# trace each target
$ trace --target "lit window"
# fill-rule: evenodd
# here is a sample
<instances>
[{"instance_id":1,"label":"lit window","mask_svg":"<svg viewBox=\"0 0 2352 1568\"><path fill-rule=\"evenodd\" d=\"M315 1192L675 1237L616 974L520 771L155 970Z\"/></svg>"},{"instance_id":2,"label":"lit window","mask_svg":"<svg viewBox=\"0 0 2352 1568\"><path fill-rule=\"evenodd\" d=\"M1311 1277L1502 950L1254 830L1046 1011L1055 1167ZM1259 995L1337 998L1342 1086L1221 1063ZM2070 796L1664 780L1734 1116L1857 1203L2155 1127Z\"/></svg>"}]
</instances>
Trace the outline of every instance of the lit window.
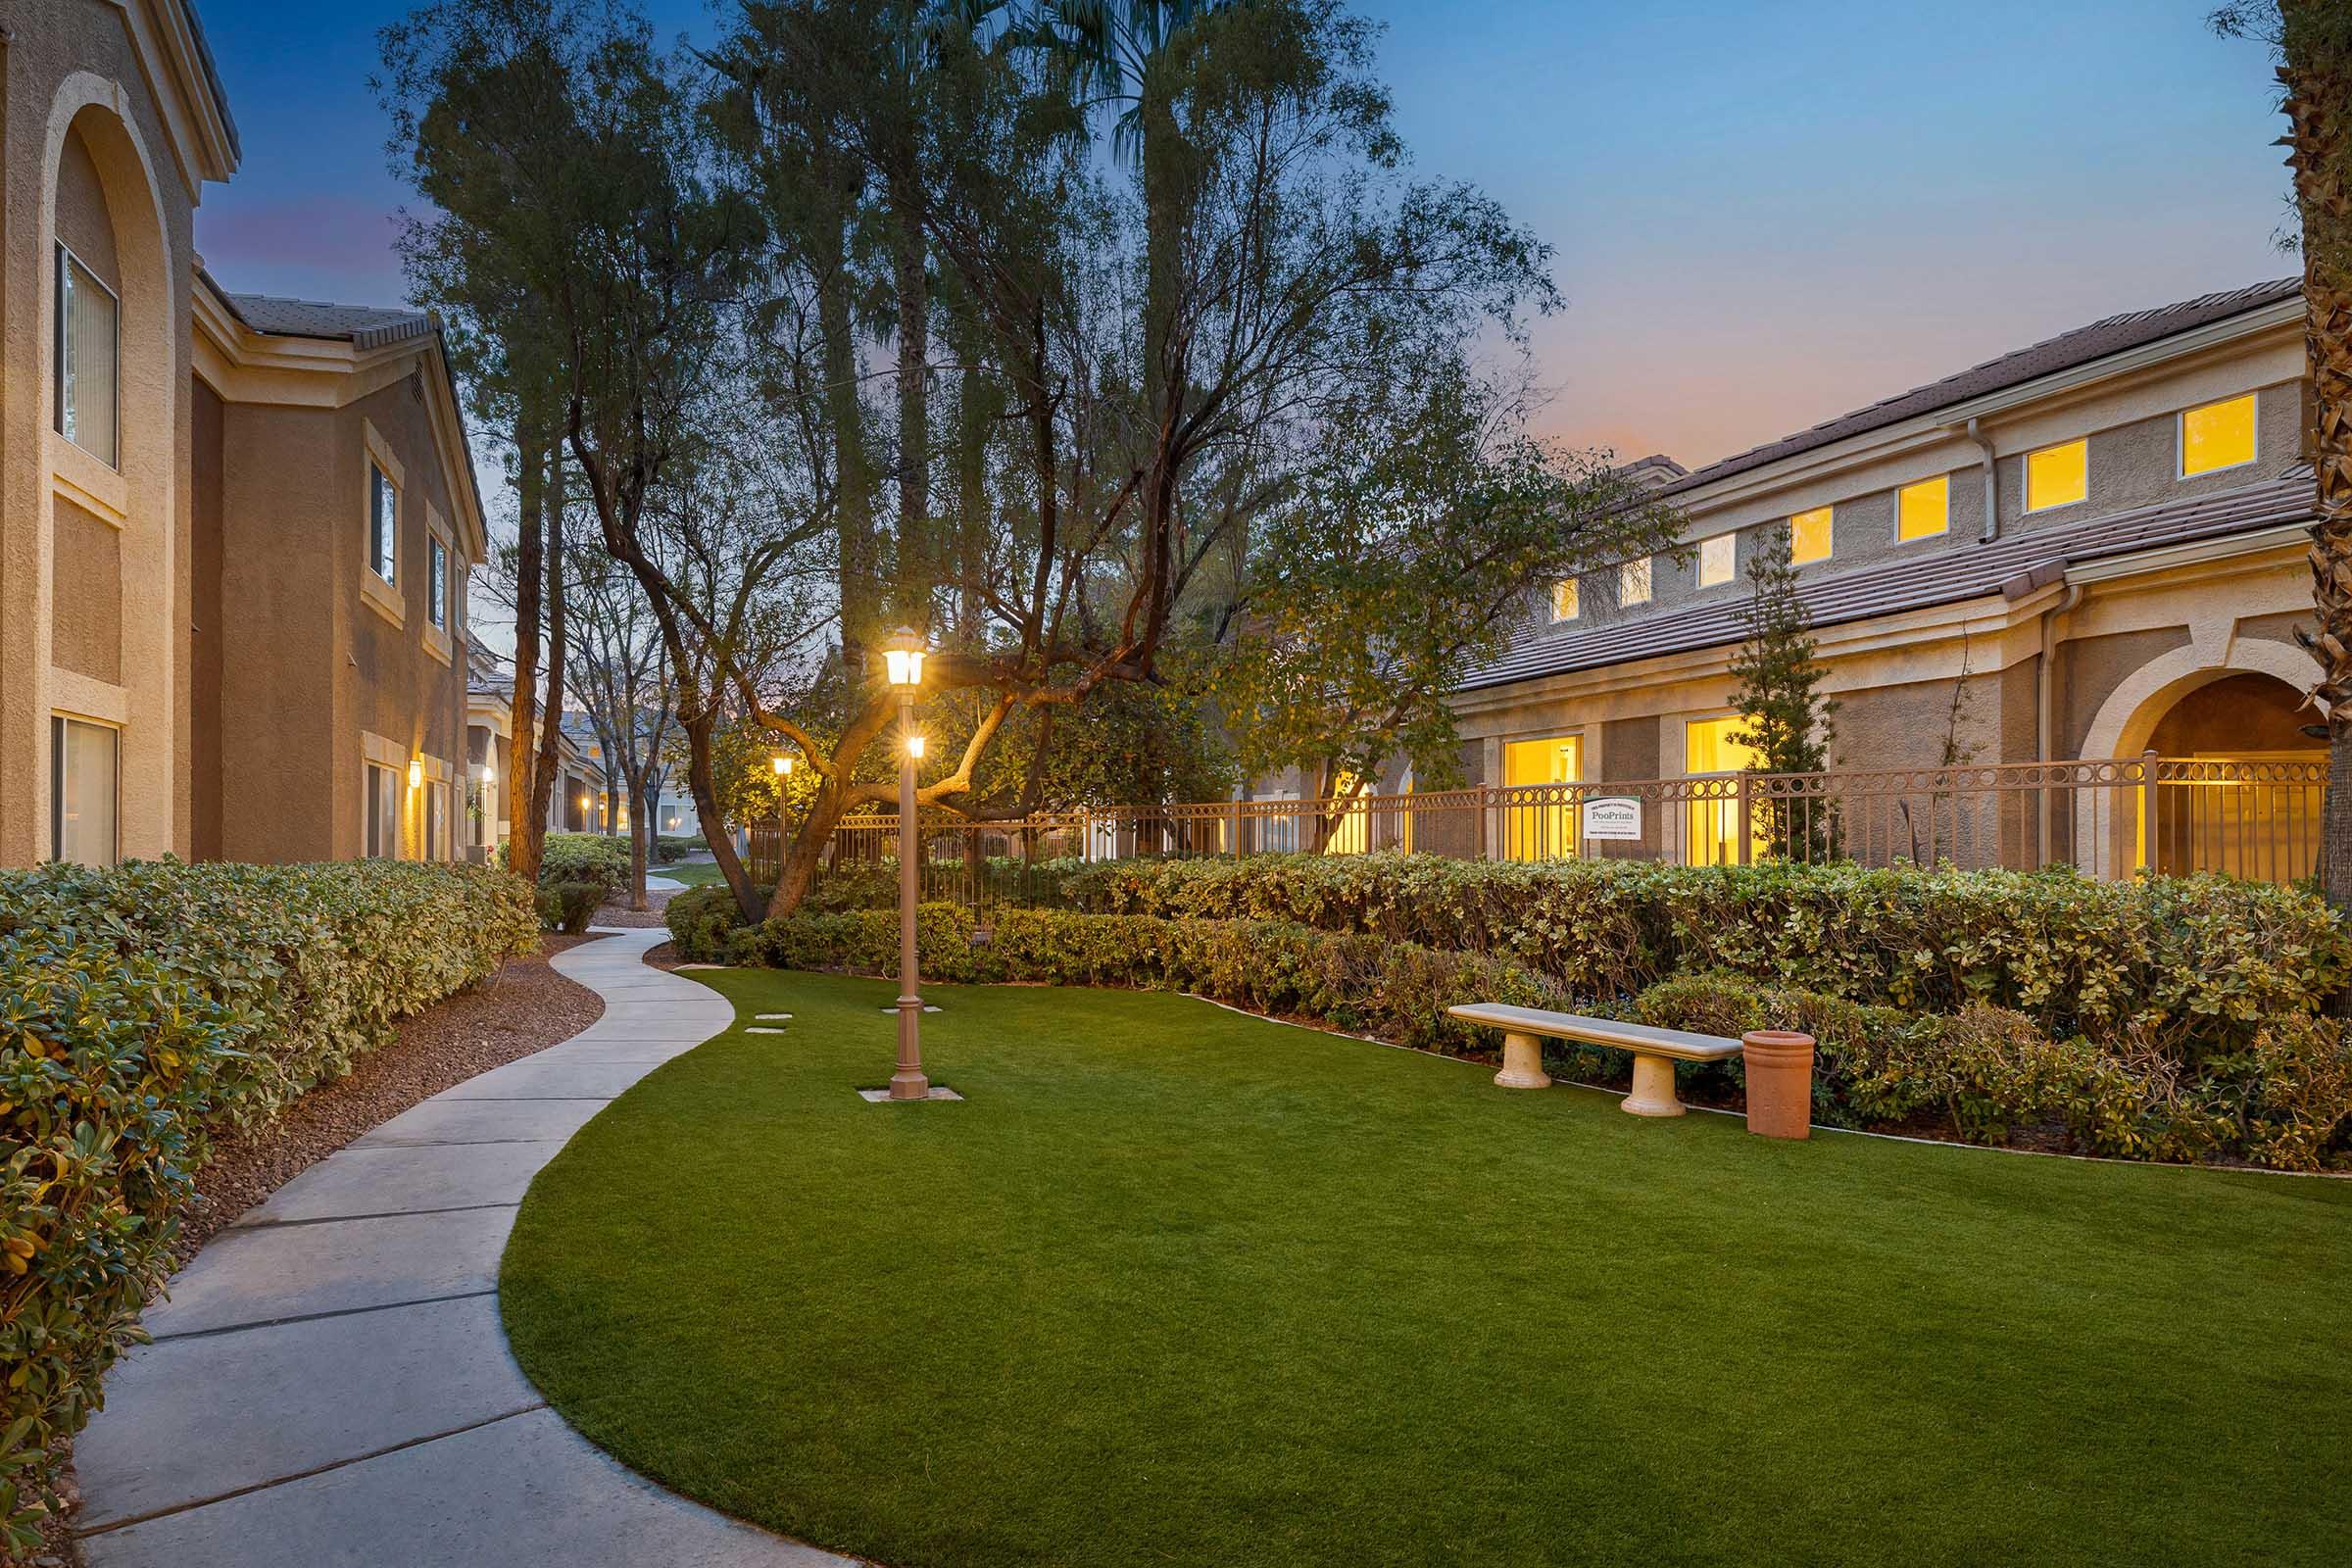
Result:
<instances>
[{"instance_id":1,"label":"lit window","mask_svg":"<svg viewBox=\"0 0 2352 1568\"><path fill-rule=\"evenodd\" d=\"M52 823L52 858L57 860L95 866L113 866L119 858L118 815L119 733L107 726L53 714L51 741Z\"/></svg>"},{"instance_id":2,"label":"lit window","mask_svg":"<svg viewBox=\"0 0 2352 1568\"><path fill-rule=\"evenodd\" d=\"M1550 607L1550 618L1554 623L1576 619L1580 612L1580 595L1578 579L1566 578L1554 582L1552 589Z\"/></svg>"},{"instance_id":3,"label":"lit window","mask_svg":"<svg viewBox=\"0 0 2352 1568\"><path fill-rule=\"evenodd\" d=\"M2182 412L2180 424L2180 476L2186 478L2253 463L2256 455L2256 395L2249 393L2237 398Z\"/></svg>"},{"instance_id":4,"label":"lit window","mask_svg":"<svg viewBox=\"0 0 2352 1568\"><path fill-rule=\"evenodd\" d=\"M447 630L447 618L448 588L447 547L437 534L428 538L428 619L433 628Z\"/></svg>"},{"instance_id":5,"label":"lit window","mask_svg":"<svg viewBox=\"0 0 2352 1568\"><path fill-rule=\"evenodd\" d=\"M1516 860L1543 860L1577 854L1576 833L1577 802L1565 796L1510 799L1503 807L1505 858ZM1504 784L1509 787L1578 783L1582 772L1582 736L1570 735L1504 743Z\"/></svg>"},{"instance_id":6,"label":"lit window","mask_svg":"<svg viewBox=\"0 0 2352 1568\"><path fill-rule=\"evenodd\" d=\"M1630 607L1647 603L1652 595L1652 563L1649 557L1623 563L1619 571L1619 602L1621 606Z\"/></svg>"},{"instance_id":7,"label":"lit window","mask_svg":"<svg viewBox=\"0 0 2352 1568\"><path fill-rule=\"evenodd\" d=\"M1702 588L1716 586L1730 582L1736 573L1737 534L1724 533L1706 539L1700 542L1697 568L1697 585Z\"/></svg>"},{"instance_id":8,"label":"lit window","mask_svg":"<svg viewBox=\"0 0 2352 1568\"><path fill-rule=\"evenodd\" d=\"M401 803L398 775L393 768L368 762L365 770L366 793L365 855L370 858L399 858Z\"/></svg>"},{"instance_id":9,"label":"lit window","mask_svg":"<svg viewBox=\"0 0 2352 1568\"><path fill-rule=\"evenodd\" d=\"M1788 520L1791 564L1799 565L1830 559L1833 549L1833 507L1824 506L1793 514Z\"/></svg>"},{"instance_id":10,"label":"lit window","mask_svg":"<svg viewBox=\"0 0 2352 1568\"><path fill-rule=\"evenodd\" d=\"M448 823L447 805L448 784L437 781L428 785L425 794L425 817L423 841L423 857L429 859L445 859L450 858L444 839Z\"/></svg>"},{"instance_id":11,"label":"lit window","mask_svg":"<svg viewBox=\"0 0 2352 1568\"><path fill-rule=\"evenodd\" d=\"M2087 460L2086 441L2079 440L2031 453L2026 460L2026 511L2033 512L2083 502L2087 495Z\"/></svg>"},{"instance_id":12,"label":"lit window","mask_svg":"<svg viewBox=\"0 0 2352 1568\"><path fill-rule=\"evenodd\" d=\"M369 516L369 565L377 576L387 583L396 581L396 565L399 497L398 488L371 460L369 465L370 484Z\"/></svg>"},{"instance_id":13,"label":"lit window","mask_svg":"<svg viewBox=\"0 0 2352 1568\"><path fill-rule=\"evenodd\" d=\"M1897 541L1909 541L1943 534L1949 526L1949 485L1947 475L1903 486L1898 494Z\"/></svg>"},{"instance_id":14,"label":"lit window","mask_svg":"<svg viewBox=\"0 0 2352 1568\"><path fill-rule=\"evenodd\" d=\"M1685 721L1685 774L1690 776L1722 775L1761 768L1764 759L1758 750L1733 737L1746 731L1746 720L1737 715ZM1704 796L1689 802L1687 831L1690 861L1695 864L1728 864L1740 861L1739 807L1737 800ZM1751 847L1761 849L1765 842L1760 814L1750 822Z\"/></svg>"},{"instance_id":15,"label":"lit window","mask_svg":"<svg viewBox=\"0 0 2352 1568\"><path fill-rule=\"evenodd\" d=\"M57 249L57 310L55 350L55 423L59 433L110 466L119 466L118 429L119 304L114 294L61 245Z\"/></svg>"}]
</instances>

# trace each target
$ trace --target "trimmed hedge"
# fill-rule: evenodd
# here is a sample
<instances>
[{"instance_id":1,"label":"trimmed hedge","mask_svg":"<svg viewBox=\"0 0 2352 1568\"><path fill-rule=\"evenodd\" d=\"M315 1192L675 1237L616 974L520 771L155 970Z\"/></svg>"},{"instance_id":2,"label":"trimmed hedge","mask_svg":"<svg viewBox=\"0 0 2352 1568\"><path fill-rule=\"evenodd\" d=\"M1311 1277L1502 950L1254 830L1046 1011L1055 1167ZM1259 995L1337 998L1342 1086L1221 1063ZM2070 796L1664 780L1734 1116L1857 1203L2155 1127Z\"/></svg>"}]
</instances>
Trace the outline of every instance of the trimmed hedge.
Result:
<instances>
[{"instance_id":1,"label":"trimmed hedge","mask_svg":"<svg viewBox=\"0 0 2352 1568\"><path fill-rule=\"evenodd\" d=\"M608 896L630 883L631 864L630 840L615 835L551 832L544 837L539 878L542 887L587 882L597 883Z\"/></svg>"},{"instance_id":2,"label":"trimmed hedge","mask_svg":"<svg viewBox=\"0 0 2352 1568\"><path fill-rule=\"evenodd\" d=\"M2147 1039L2191 1056L2247 1050L2267 1022L2308 1015L2352 977L2352 935L2313 893L2212 876L2097 882L2065 869L2032 873L1829 866L1682 867L1629 861L1476 862L1430 855L1384 853L1345 857L1264 856L1238 860L1124 861L1093 866L1064 885L1074 908L1177 918L1270 919L1510 957L1590 998L1628 998L1674 975L1716 970L1865 1004L1945 1013L1985 1003L2028 1013L2046 1034L2119 1042Z\"/></svg>"},{"instance_id":3,"label":"trimmed hedge","mask_svg":"<svg viewBox=\"0 0 2352 1568\"><path fill-rule=\"evenodd\" d=\"M51 1495L57 1444L79 1429L100 1400L99 1380L125 1345L143 1340L136 1315L170 1271L170 1250L213 1131L264 1123L310 1087L347 1072L356 1056L389 1039L396 1019L477 981L538 942L530 887L490 867L371 861L311 866L188 865L167 860L102 870L57 865L0 876L0 1549L27 1549Z\"/></svg>"}]
</instances>

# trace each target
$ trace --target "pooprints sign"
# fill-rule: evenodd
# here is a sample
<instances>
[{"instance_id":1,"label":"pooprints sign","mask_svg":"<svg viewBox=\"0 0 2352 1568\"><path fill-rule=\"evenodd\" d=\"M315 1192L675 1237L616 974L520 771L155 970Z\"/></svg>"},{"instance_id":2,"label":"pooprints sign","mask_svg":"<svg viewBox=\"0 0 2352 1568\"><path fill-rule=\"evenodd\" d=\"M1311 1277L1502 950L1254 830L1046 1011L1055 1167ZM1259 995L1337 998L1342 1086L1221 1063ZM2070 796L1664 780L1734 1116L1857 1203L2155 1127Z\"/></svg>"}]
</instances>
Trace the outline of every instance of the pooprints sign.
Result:
<instances>
[{"instance_id":1,"label":"pooprints sign","mask_svg":"<svg viewBox=\"0 0 2352 1568\"><path fill-rule=\"evenodd\" d=\"M1642 804L1638 797L1594 797L1585 800L1582 808L1582 836L1588 840L1639 841L1642 836Z\"/></svg>"}]
</instances>

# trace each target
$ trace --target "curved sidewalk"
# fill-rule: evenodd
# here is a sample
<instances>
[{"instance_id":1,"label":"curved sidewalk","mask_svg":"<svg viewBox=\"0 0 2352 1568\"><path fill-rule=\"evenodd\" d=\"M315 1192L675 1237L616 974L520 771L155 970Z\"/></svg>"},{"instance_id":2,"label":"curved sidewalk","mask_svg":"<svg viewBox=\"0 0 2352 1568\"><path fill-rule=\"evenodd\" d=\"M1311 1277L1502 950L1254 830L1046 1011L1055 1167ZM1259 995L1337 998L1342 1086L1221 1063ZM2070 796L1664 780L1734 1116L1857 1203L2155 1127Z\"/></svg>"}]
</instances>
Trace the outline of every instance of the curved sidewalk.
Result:
<instances>
[{"instance_id":1,"label":"curved sidewalk","mask_svg":"<svg viewBox=\"0 0 2352 1568\"><path fill-rule=\"evenodd\" d=\"M529 1180L598 1110L649 1071L733 1024L732 1007L713 992L639 961L667 933L655 928L613 934L557 956L554 967L606 999L604 1016L573 1039L481 1075L418 1103L303 1173L210 1243L144 1319L157 1343L134 1350L108 1377L105 1406L76 1443L82 1550L92 1568L433 1568L485 1564L577 1568L851 1568L849 1560L734 1522L635 1477L575 1434L541 1399L509 1353L496 1303L497 1265Z\"/></svg>"}]
</instances>

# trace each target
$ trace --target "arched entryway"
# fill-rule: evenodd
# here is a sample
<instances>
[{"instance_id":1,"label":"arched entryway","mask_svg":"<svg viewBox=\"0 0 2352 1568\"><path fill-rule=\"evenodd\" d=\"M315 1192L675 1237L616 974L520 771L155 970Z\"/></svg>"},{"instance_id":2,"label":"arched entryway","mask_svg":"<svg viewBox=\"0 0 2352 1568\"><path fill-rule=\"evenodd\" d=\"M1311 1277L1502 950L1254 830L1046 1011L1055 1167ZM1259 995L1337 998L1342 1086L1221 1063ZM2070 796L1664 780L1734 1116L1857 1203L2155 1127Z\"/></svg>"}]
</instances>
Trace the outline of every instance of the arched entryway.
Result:
<instances>
[{"instance_id":1,"label":"arched entryway","mask_svg":"<svg viewBox=\"0 0 2352 1568\"><path fill-rule=\"evenodd\" d=\"M2303 704L2309 662L2284 643L2239 643L2228 664L2195 664L2191 648L2150 664L2117 690L2092 724L2084 758L2154 756L2164 760L2160 778L2144 787L2086 793L2078 801L2078 825L2095 853L2085 869L2118 876L2144 866L2168 874L2220 872L2280 882L2316 874L2319 846L2320 785L2327 744L2302 732L2318 715Z\"/></svg>"}]
</instances>

